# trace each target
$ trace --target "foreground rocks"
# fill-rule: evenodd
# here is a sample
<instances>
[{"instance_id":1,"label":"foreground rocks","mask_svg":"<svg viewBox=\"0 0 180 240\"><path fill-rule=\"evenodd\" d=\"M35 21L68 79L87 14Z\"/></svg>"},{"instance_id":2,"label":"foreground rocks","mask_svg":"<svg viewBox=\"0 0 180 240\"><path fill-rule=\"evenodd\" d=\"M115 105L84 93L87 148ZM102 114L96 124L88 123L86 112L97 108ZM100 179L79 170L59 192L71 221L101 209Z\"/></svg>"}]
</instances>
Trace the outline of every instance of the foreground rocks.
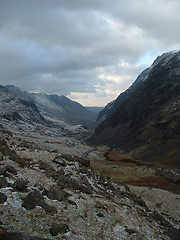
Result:
<instances>
[{"instance_id":1,"label":"foreground rocks","mask_svg":"<svg viewBox=\"0 0 180 240\"><path fill-rule=\"evenodd\" d=\"M10 139L2 141L9 153L5 155L1 152L2 159L0 162L0 226L0 239L26 240L55 239L68 239L79 240L106 239L127 240L125 239L145 240L149 239L154 240L161 239L166 240L179 240L178 223L178 215L175 210L172 216L166 212L168 205L164 205L159 202L151 203L151 196L145 195L146 188L140 192L138 188L136 189L131 186L115 184L109 179L103 177L91 170L90 160L82 158L84 152L89 152L89 147L71 138L62 138L58 139L52 134L49 138L49 135L33 133L31 137L28 138L29 130L21 132L15 130ZM33 143L34 148L28 149L18 143L25 139L27 143L33 139ZM67 141L71 142L75 141L74 147L65 147ZM64 142L64 145L60 144L54 145L49 142ZM164 191L163 199L169 196L169 192ZM172 200L179 197L179 195L172 194ZM157 190L156 196L161 193ZM161 209L157 204L161 204Z\"/></svg>"}]
</instances>

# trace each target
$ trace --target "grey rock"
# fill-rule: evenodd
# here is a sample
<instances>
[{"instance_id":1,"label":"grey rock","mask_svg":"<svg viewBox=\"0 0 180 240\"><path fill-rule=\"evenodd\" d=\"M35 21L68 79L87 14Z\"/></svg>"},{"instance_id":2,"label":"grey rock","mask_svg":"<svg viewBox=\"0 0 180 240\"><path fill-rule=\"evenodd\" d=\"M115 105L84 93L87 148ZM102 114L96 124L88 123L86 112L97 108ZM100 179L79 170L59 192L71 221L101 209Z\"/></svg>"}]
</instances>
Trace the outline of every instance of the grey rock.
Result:
<instances>
[{"instance_id":1,"label":"grey rock","mask_svg":"<svg viewBox=\"0 0 180 240\"><path fill-rule=\"evenodd\" d=\"M28 182L30 182L26 179L24 180L22 179L18 179L14 182L13 187L13 188L19 190L17 191L22 191L26 190Z\"/></svg>"},{"instance_id":2,"label":"grey rock","mask_svg":"<svg viewBox=\"0 0 180 240\"><path fill-rule=\"evenodd\" d=\"M56 200L61 201L67 199L67 198L69 195L67 192L62 189L61 189L57 186L54 187L47 192L48 199L49 198L53 200Z\"/></svg>"},{"instance_id":3,"label":"grey rock","mask_svg":"<svg viewBox=\"0 0 180 240\"><path fill-rule=\"evenodd\" d=\"M57 157L56 156L53 160L53 162L54 162L59 165L64 166L66 166L67 165L65 160L61 158Z\"/></svg>"},{"instance_id":4,"label":"grey rock","mask_svg":"<svg viewBox=\"0 0 180 240\"><path fill-rule=\"evenodd\" d=\"M78 162L82 165L86 167L89 167L90 165L90 160L85 159L81 158L79 158Z\"/></svg>"},{"instance_id":5,"label":"grey rock","mask_svg":"<svg viewBox=\"0 0 180 240\"><path fill-rule=\"evenodd\" d=\"M28 193L26 197L23 199L23 203L22 206L26 208L28 210L33 209L37 206L41 206L46 212L51 213L55 213L57 212L56 208L53 207L47 204L44 199L41 193L37 191L33 191L33 192Z\"/></svg>"},{"instance_id":6,"label":"grey rock","mask_svg":"<svg viewBox=\"0 0 180 240\"><path fill-rule=\"evenodd\" d=\"M50 232L52 236L57 236L59 234L63 234L69 231L69 226L67 224L63 223L54 223L50 229Z\"/></svg>"},{"instance_id":7,"label":"grey rock","mask_svg":"<svg viewBox=\"0 0 180 240\"><path fill-rule=\"evenodd\" d=\"M98 212L97 215L99 217L104 217L104 214L100 212Z\"/></svg>"},{"instance_id":8,"label":"grey rock","mask_svg":"<svg viewBox=\"0 0 180 240\"><path fill-rule=\"evenodd\" d=\"M5 177L0 177L0 188L3 188L8 187L9 184L8 183Z\"/></svg>"},{"instance_id":9,"label":"grey rock","mask_svg":"<svg viewBox=\"0 0 180 240\"><path fill-rule=\"evenodd\" d=\"M7 198L6 194L0 192L0 203L4 203L7 199Z\"/></svg>"}]
</instances>

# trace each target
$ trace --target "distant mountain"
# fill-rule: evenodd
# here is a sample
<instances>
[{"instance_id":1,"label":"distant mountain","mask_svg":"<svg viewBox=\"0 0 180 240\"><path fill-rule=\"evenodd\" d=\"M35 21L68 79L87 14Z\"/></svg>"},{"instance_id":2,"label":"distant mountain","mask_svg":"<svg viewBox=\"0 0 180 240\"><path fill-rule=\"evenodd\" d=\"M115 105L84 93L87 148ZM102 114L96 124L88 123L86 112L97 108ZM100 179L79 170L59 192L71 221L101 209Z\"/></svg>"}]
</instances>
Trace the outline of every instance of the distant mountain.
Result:
<instances>
[{"instance_id":1,"label":"distant mountain","mask_svg":"<svg viewBox=\"0 0 180 240\"><path fill-rule=\"evenodd\" d=\"M39 111L35 103L31 100L25 99L21 99L14 93L7 88L1 85L0 86L0 118L2 118L8 120L21 121L25 121L31 123L35 122L36 123L41 123L45 125L46 121L42 116Z\"/></svg>"},{"instance_id":2,"label":"distant mountain","mask_svg":"<svg viewBox=\"0 0 180 240\"><path fill-rule=\"evenodd\" d=\"M98 115L100 111L101 111L105 108L103 107L95 107L97 106L92 107L86 106L86 108L88 111L96 113Z\"/></svg>"},{"instance_id":3,"label":"distant mountain","mask_svg":"<svg viewBox=\"0 0 180 240\"><path fill-rule=\"evenodd\" d=\"M178 166L180 154L179 149L180 111L180 52L171 52L163 54L156 59L150 68L141 73L131 87L123 93L113 102L106 106L104 110L100 112L98 119L102 121L89 141L93 144L104 144L121 149L129 153L135 158L148 161L159 162L168 165Z\"/></svg>"},{"instance_id":4,"label":"distant mountain","mask_svg":"<svg viewBox=\"0 0 180 240\"><path fill-rule=\"evenodd\" d=\"M72 124L81 124L87 126L95 121L97 114L94 112L88 110L80 104L76 102L71 100L64 96L53 95L49 95L45 93L30 93L26 91L22 91L21 89L16 87L12 85L8 85L5 87L9 90L19 98L23 100L30 101L34 102L43 117L49 120L59 120L71 123Z\"/></svg>"},{"instance_id":5,"label":"distant mountain","mask_svg":"<svg viewBox=\"0 0 180 240\"><path fill-rule=\"evenodd\" d=\"M88 125L91 123L95 121L96 115L89 111L87 109L77 102L73 101L68 98L64 96L53 95L49 95L42 93L36 93L38 94L33 94L34 99L37 105L39 110L46 116L52 117L66 121L67 121L73 124L79 124Z\"/></svg>"}]
</instances>

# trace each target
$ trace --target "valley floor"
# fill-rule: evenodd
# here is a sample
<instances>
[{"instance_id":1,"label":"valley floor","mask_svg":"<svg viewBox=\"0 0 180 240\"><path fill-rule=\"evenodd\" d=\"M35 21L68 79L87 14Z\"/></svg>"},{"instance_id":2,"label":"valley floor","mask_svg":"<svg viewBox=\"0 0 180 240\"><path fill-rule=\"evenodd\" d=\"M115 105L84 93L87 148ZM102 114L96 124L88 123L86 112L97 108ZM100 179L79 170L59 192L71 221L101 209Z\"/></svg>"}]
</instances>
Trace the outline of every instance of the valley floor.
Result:
<instances>
[{"instance_id":1,"label":"valley floor","mask_svg":"<svg viewBox=\"0 0 180 240\"><path fill-rule=\"evenodd\" d=\"M0 142L0 224L0 238L5 239L65 239L80 240L103 239L119 240L123 239L152 240L161 240L179 239L180 201L179 172L145 165L135 161L120 152L102 146L95 148L89 146L82 140L88 133L79 126L69 129L51 128L40 126L10 124L6 121L1 129Z\"/></svg>"}]
</instances>

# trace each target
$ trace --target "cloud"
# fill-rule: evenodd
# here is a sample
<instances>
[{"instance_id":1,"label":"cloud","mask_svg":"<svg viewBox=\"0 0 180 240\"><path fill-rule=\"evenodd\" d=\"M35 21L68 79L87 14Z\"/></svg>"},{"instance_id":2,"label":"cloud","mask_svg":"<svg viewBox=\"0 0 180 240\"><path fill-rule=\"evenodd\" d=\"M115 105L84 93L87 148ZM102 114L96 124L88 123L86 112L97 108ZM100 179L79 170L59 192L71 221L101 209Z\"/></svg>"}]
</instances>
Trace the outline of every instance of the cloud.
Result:
<instances>
[{"instance_id":1,"label":"cloud","mask_svg":"<svg viewBox=\"0 0 180 240\"><path fill-rule=\"evenodd\" d=\"M140 72L152 62L155 57L165 51L180 47L179 41L180 37L179 25L180 23L180 4L179 0L137 0L133 1L127 0L118 1L98 0L87 1L81 0L55 0L51 1L47 0L16 1L10 0L1 0L0 5L0 80L1 84L13 84L25 90L34 91L43 91L49 93L63 94L71 97L74 99L80 99L81 103L88 105L97 105L99 104L104 105L118 96L120 92L130 86Z\"/></svg>"}]
</instances>

